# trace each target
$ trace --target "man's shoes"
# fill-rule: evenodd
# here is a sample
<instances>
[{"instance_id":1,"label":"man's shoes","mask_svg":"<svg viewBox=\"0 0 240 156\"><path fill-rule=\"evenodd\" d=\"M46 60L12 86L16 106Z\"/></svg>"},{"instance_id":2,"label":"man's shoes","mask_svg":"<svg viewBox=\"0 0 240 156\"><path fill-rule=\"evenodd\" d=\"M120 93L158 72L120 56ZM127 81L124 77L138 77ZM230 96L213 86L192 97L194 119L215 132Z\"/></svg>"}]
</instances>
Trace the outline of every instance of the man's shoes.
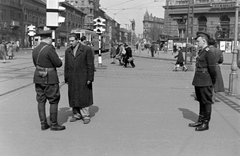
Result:
<instances>
[{"instance_id":1,"label":"man's shoes","mask_svg":"<svg viewBox=\"0 0 240 156\"><path fill-rule=\"evenodd\" d=\"M81 114L74 114L70 120L70 122L74 122L78 120L81 120L83 117L82 118Z\"/></svg>"},{"instance_id":2,"label":"man's shoes","mask_svg":"<svg viewBox=\"0 0 240 156\"><path fill-rule=\"evenodd\" d=\"M49 128L51 127L46 123L42 123L41 126L41 130L43 130L43 131L48 129Z\"/></svg>"},{"instance_id":3,"label":"man's shoes","mask_svg":"<svg viewBox=\"0 0 240 156\"><path fill-rule=\"evenodd\" d=\"M65 130L67 128L64 126L62 126L57 123L55 124L50 126L52 131L58 131Z\"/></svg>"},{"instance_id":4,"label":"man's shoes","mask_svg":"<svg viewBox=\"0 0 240 156\"><path fill-rule=\"evenodd\" d=\"M72 117L70 120L70 122L74 122L78 120L81 120L83 118L79 117L80 118L76 117Z\"/></svg>"},{"instance_id":5,"label":"man's shoes","mask_svg":"<svg viewBox=\"0 0 240 156\"><path fill-rule=\"evenodd\" d=\"M91 119L90 118L88 119L83 119L83 123L86 124L90 123Z\"/></svg>"}]
</instances>

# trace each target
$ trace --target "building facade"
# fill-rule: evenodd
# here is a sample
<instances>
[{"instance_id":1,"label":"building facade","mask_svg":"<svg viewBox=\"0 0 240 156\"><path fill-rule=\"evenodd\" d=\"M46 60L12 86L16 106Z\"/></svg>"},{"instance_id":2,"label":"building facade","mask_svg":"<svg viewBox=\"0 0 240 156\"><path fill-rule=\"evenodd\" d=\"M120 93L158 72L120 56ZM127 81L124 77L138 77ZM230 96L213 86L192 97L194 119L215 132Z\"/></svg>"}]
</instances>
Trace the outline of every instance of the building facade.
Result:
<instances>
[{"instance_id":1,"label":"building facade","mask_svg":"<svg viewBox=\"0 0 240 156\"><path fill-rule=\"evenodd\" d=\"M57 29L56 30L56 34L57 44L60 44L62 47L66 41L67 43L68 41L68 36L71 31L72 30L78 28L82 28L83 30L85 23L85 15L87 15L80 10L74 6L68 3L69 2L64 2L60 4L62 5L61 6L65 7L66 9L62 14L63 17L65 17L65 22L61 23Z\"/></svg>"},{"instance_id":2,"label":"building facade","mask_svg":"<svg viewBox=\"0 0 240 156\"><path fill-rule=\"evenodd\" d=\"M27 47L31 47L32 41L31 43L32 37L28 36L28 31L27 27L30 25L34 25L36 28L36 32L37 34L39 29L40 31L46 24L46 5L43 1L39 0L22 0L21 12L23 17L21 20L22 25L21 30L23 33L21 37L22 38L22 42L20 42L21 46L22 47L26 48Z\"/></svg>"},{"instance_id":3,"label":"building facade","mask_svg":"<svg viewBox=\"0 0 240 156\"><path fill-rule=\"evenodd\" d=\"M235 32L234 33L235 21L235 8L236 0L166 0L166 5L164 6L165 10L165 22L164 33L172 37L176 37L184 39L187 37L193 38L197 31L203 31L209 33L211 37L212 37L218 40L233 40Z\"/></svg>"},{"instance_id":4,"label":"building facade","mask_svg":"<svg viewBox=\"0 0 240 156\"><path fill-rule=\"evenodd\" d=\"M0 41L4 40L5 41L20 41L21 43L21 37L24 35L23 26L24 28L22 20L23 19L22 12L22 1L20 0L0 0Z\"/></svg>"},{"instance_id":5,"label":"building facade","mask_svg":"<svg viewBox=\"0 0 240 156\"><path fill-rule=\"evenodd\" d=\"M84 28L89 29L93 29L94 27L93 22L94 16L96 16L95 12L98 10L99 6L99 0L66 0L66 2L67 2L74 6L86 14L85 18L85 22L83 23L85 23Z\"/></svg>"},{"instance_id":6,"label":"building facade","mask_svg":"<svg viewBox=\"0 0 240 156\"><path fill-rule=\"evenodd\" d=\"M147 39L149 41L157 41L159 39L160 35L164 34L163 33L164 24L164 20L163 18L159 18L148 13L148 12L147 10L144 16L143 23L143 38Z\"/></svg>"}]
</instances>

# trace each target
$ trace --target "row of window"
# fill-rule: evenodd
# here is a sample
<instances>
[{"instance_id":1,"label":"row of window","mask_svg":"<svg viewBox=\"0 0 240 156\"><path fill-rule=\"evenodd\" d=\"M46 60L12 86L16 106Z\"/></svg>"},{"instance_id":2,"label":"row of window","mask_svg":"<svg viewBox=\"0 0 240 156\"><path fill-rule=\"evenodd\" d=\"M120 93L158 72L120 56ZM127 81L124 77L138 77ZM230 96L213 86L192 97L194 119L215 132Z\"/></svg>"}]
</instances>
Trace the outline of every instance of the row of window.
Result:
<instances>
[{"instance_id":1,"label":"row of window","mask_svg":"<svg viewBox=\"0 0 240 156\"><path fill-rule=\"evenodd\" d=\"M13 6L19 7L21 2L21 0L0 0L0 3L3 4Z\"/></svg>"},{"instance_id":2,"label":"row of window","mask_svg":"<svg viewBox=\"0 0 240 156\"><path fill-rule=\"evenodd\" d=\"M2 9L1 11L0 9L0 19L1 21L5 21L10 20L19 21L20 18L21 20L21 13L17 12L16 12L9 10ZM9 17L8 15L9 12Z\"/></svg>"},{"instance_id":3,"label":"row of window","mask_svg":"<svg viewBox=\"0 0 240 156\"><path fill-rule=\"evenodd\" d=\"M236 2L236 0L194 0L194 4L203 4L218 3L225 3L232 2ZM188 4L190 0L170 0L170 3L168 4L173 5L186 5Z\"/></svg>"}]
</instances>

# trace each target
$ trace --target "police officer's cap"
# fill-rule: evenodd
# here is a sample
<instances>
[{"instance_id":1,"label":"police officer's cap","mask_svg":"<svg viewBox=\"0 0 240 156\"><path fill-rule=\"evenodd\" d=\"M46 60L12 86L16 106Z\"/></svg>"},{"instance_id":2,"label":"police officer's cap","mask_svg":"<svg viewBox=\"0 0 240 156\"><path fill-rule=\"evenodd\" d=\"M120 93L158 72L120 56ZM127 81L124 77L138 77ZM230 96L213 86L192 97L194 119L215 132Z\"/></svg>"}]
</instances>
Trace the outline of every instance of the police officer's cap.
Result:
<instances>
[{"instance_id":1,"label":"police officer's cap","mask_svg":"<svg viewBox=\"0 0 240 156\"><path fill-rule=\"evenodd\" d=\"M197 38L202 37L203 37L208 40L210 39L210 35L208 33L200 31L199 30L196 34L197 37L194 39L197 40Z\"/></svg>"},{"instance_id":2,"label":"police officer's cap","mask_svg":"<svg viewBox=\"0 0 240 156\"><path fill-rule=\"evenodd\" d=\"M38 34L38 36L43 37L52 37L52 31L50 30L43 30L45 31L40 31Z\"/></svg>"}]
</instances>

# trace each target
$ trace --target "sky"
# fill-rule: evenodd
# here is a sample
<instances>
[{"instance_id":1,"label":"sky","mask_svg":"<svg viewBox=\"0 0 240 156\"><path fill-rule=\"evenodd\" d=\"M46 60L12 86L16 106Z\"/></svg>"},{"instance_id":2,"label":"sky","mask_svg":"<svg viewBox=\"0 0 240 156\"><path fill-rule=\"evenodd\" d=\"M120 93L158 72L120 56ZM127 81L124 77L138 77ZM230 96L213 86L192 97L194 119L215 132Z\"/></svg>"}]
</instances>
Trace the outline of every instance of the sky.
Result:
<instances>
[{"instance_id":1,"label":"sky","mask_svg":"<svg viewBox=\"0 0 240 156\"><path fill-rule=\"evenodd\" d=\"M150 14L159 18L164 18L164 8L161 6L164 6L166 0L100 0L100 7L106 14L114 19L119 23L121 24L121 27L125 28L129 27L126 25L130 25L130 20L132 21L134 18L136 26L135 29L136 34L142 34L143 30L143 18L146 11Z\"/></svg>"}]
</instances>

